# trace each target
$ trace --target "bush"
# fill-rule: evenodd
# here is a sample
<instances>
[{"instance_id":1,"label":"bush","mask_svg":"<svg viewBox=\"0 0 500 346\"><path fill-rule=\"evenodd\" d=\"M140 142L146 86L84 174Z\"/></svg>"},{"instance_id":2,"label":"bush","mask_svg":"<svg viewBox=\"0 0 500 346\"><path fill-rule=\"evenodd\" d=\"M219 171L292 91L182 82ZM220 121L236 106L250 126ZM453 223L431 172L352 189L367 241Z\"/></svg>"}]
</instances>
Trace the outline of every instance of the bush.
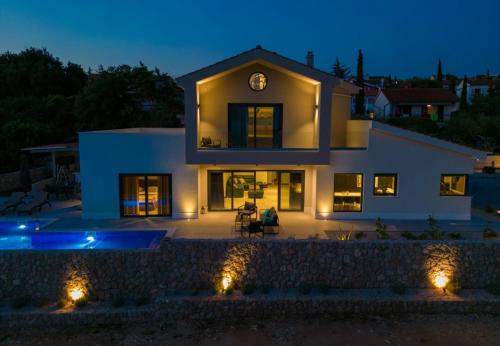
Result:
<instances>
[{"instance_id":1,"label":"bush","mask_svg":"<svg viewBox=\"0 0 500 346\"><path fill-rule=\"evenodd\" d=\"M300 285L298 289L299 293L306 295L310 293L311 291L311 287L309 285L303 284L301 285Z\"/></svg>"},{"instance_id":2,"label":"bush","mask_svg":"<svg viewBox=\"0 0 500 346\"><path fill-rule=\"evenodd\" d=\"M497 232L489 226L489 223L488 225L483 231L483 238L486 239L495 239L497 236Z\"/></svg>"},{"instance_id":3,"label":"bush","mask_svg":"<svg viewBox=\"0 0 500 346\"><path fill-rule=\"evenodd\" d=\"M495 167L491 166L485 166L482 168L482 172L486 174L495 174L496 172L496 171Z\"/></svg>"},{"instance_id":4,"label":"bush","mask_svg":"<svg viewBox=\"0 0 500 346\"><path fill-rule=\"evenodd\" d=\"M75 307L79 308L86 307L84 306L88 305L89 301L88 297L85 296L78 299L75 301L74 302Z\"/></svg>"},{"instance_id":5,"label":"bush","mask_svg":"<svg viewBox=\"0 0 500 346\"><path fill-rule=\"evenodd\" d=\"M446 291L448 291L451 293L456 294L460 293L461 289L462 289L459 283L455 281L450 281L445 287Z\"/></svg>"},{"instance_id":6,"label":"bush","mask_svg":"<svg viewBox=\"0 0 500 346\"><path fill-rule=\"evenodd\" d=\"M492 283L486 286L486 291L490 293L495 295L500 296L500 284L498 283Z\"/></svg>"},{"instance_id":7,"label":"bush","mask_svg":"<svg viewBox=\"0 0 500 346\"><path fill-rule=\"evenodd\" d=\"M383 224L379 216L376 221L375 223L377 236L377 239L386 240L390 239L390 237L386 229L387 229L387 225Z\"/></svg>"},{"instance_id":8,"label":"bush","mask_svg":"<svg viewBox=\"0 0 500 346\"><path fill-rule=\"evenodd\" d=\"M463 237L461 233L457 232L451 232L453 233L449 233L448 236L450 239L459 240L463 239Z\"/></svg>"},{"instance_id":9,"label":"bush","mask_svg":"<svg viewBox=\"0 0 500 346\"><path fill-rule=\"evenodd\" d=\"M440 240L444 239L444 237L445 233L441 231L440 227L438 224L437 220L435 220L430 214L427 220L428 227L425 231L424 233L428 236L429 239L436 240Z\"/></svg>"},{"instance_id":10,"label":"bush","mask_svg":"<svg viewBox=\"0 0 500 346\"><path fill-rule=\"evenodd\" d=\"M492 214L495 213L496 209L495 206L490 204L491 205L488 205L484 208L485 212L490 213L488 214Z\"/></svg>"},{"instance_id":11,"label":"bush","mask_svg":"<svg viewBox=\"0 0 500 346\"><path fill-rule=\"evenodd\" d=\"M24 307L30 303L31 299L28 297L21 297L14 299L14 300L11 305L12 308L16 309L20 309Z\"/></svg>"},{"instance_id":12,"label":"bush","mask_svg":"<svg viewBox=\"0 0 500 346\"><path fill-rule=\"evenodd\" d=\"M336 239L342 241L346 241L350 240L351 234L351 232L346 232L341 229L340 225L339 224L339 229L336 234Z\"/></svg>"},{"instance_id":13,"label":"bush","mask_svg":"<svg viewBox=\"0 0 500 346\"><path fill-rule=\"evenodd\" d=\"M402 284L398 284L394 286L391 289L394 294L402 295L406 293L406 287Z\"/></svg>"},{"instance_id":14,"label":"bush","mask_svg":"<svg viewBox=\"0 0 500 346\"><path fill-rule=\"evenodd\" d=\"M405 231L401 233L401 237L406 239L407 240L420 240L420 237L411 232L407 231Z\"/></svg>"},{"instance_id":15,"label":"bush","mask_svg":"<svg viewBox=\"0 0 500 346\"><path fill-rule=\"evenodd\" d=\"M112 301L112 305L117 308L122 306L125 305L125 299L122 297L114 297Z\"/></svg>"},{"instance_id":16,"label":"bush","mask_svg":"<svg viewBox=\"0 0 500 346\"><path fill-rule=\"evenodd\" d=\"M140 306L148 304L150 302L151 298L147 296L142 296L135 299L134 302L136 306Z\"/></svg>"},{"instance_id":17,"label":"bush","mask_svg":"<svg viewBox=\"0 0 500 346\"><path fill-rule=\"evenodd\" d=\"M330 287L329 286L325 284L320 284L322 285L319 285L318 289L321 294L329 294L330 290Z\"/></svg>"},{"instance_id":18,"label":"bush","mask_svg":"<svg viewBox=\"0 0 500 346\"><path fill-rule=\"evenodd\" d=\"M244 286L242 290L243 294L248 295L250 295L254 293L255 289L255 287L251 285L248 285Z\"/></svg>"},{"instance_id":19,"label":"bush","mask_svg":"<svg viewBox=\"0 0 500 346\"><path fill-rule=\"evenodd\" d=\"M354 236L356 240L360 240L365 237L366 237L366 235L363 231L359 231L357 232L356 232Z\"/></svg>"}]
</instances>

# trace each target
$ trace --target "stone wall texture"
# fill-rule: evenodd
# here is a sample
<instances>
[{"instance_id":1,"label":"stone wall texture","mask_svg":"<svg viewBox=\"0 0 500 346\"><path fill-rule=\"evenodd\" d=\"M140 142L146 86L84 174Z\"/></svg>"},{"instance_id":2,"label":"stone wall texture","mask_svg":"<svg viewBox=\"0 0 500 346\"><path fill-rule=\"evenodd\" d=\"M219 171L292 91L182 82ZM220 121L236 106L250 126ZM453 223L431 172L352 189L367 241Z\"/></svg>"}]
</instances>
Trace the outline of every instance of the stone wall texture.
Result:
<instances>
[{"instance_id":1,"label":"stone wall texture","mask_svg":"<svg viewBox=\"0 0 500 346\"><path fill-rule=\"evenodd\" d=\"M334 288L389 288L397 285L412 288L433 288L432 281L436 274L442 272L451 280L459 283L462 288L483 288L500 280L500 241L347 241L313 240L197 240L175 239L163 241L159 250L124 251L108 250L52 251L0 251L0 301L21 297L56 299L63 297L71 286L78 286L87 291L91 299L102 300L118 296L130 298L150 297L161 291L168 290L182 291L208 289L220 284L227 277L230 285L239 288L249 285L273 288L298 288L305 285L313 287L326 286Z\"/></svg>"}]
</instances>

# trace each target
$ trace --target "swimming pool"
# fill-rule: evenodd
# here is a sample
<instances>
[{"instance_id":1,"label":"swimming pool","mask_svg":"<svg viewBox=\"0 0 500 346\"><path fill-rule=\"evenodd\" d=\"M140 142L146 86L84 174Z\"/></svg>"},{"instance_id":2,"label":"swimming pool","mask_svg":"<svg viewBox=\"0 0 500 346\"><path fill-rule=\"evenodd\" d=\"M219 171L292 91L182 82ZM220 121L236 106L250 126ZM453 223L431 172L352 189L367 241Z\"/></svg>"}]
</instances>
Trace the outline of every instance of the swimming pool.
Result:
<instances>
[{"instance_id":1,"label":"swimming pool","mask_svg":"<svg viewBox=\"0 0 500 346\"><path fill-rule=\"evenodd\" d=\"M33 231L0 231L0 250L63 250L110 249L154 249L159 247L162 239L167 235L168 231L149 230L137 231L106 230L106 231Z\"/></svg>"},{"instance_id":2,"label":"swimming pool","mask_svg":"<svg viewBox=\"0 0 500 346\"><path fill-rule=\"evenodd\" d=\"M0 223L0 232L9 231L26 231L39 230L41 229L55 220L41 219L33 219L23 219L1 220Z\"/></svg>"}]
</instances>

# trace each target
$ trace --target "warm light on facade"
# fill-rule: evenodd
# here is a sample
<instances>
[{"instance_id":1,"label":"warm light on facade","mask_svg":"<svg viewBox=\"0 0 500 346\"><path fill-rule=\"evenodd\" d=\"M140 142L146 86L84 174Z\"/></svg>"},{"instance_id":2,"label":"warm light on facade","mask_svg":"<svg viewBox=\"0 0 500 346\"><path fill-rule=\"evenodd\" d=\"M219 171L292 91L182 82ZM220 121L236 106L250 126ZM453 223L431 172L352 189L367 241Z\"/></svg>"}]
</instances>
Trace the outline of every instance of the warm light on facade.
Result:
<instances>
[{"instance_id":1,"label":"warm light on facade","mask_svg":"<svg viewBox=\"0 0 500 346\"><path fill-rule=\"evenodd\" d=\"M222 287L225 292L230 286L231 282L231 278L229 276L225 276L222 280Z\"/></svg>"}]
</instances>

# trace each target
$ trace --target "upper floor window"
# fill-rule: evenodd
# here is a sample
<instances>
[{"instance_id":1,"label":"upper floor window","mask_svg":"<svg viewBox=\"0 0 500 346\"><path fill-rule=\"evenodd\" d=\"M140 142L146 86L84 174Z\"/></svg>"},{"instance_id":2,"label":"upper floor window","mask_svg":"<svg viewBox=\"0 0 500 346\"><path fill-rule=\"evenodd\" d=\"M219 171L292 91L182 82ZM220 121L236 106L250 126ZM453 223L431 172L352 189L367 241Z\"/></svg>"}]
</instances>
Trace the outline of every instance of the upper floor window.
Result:
<instances>
[{"instance_id":1,"label":"upper floor window","mask_svg":"<svg viewBox=\"0 0 500 346\"><path fill-rule=\"evenodd\" d=\"M255 72L250 75L249 80L249 85L252 90L256 91L260 91L264 90L267 85L267 79L266 75L260 72Z\"/></svg>"},{"instance_id":2,"label":"upper floor window","mask_svg":"<svg viewBox=\"0 0 500 346\"><path fill-rule=\"evenodd\" d=\"M397 174L374 174L374 187L373 194L377 196L396 196L397 192Z\"/></svg>"},{"instance_id":3,"label":"upper floor window","mask_svg":"<svg viewBox=\"0 0 500 346\"><path fill-rule=\"evenodd\" d=\"M440 188L440 196L465 196L467 192L467 175L446 174L441 175Z\"/></svg>"}]
</instances>

